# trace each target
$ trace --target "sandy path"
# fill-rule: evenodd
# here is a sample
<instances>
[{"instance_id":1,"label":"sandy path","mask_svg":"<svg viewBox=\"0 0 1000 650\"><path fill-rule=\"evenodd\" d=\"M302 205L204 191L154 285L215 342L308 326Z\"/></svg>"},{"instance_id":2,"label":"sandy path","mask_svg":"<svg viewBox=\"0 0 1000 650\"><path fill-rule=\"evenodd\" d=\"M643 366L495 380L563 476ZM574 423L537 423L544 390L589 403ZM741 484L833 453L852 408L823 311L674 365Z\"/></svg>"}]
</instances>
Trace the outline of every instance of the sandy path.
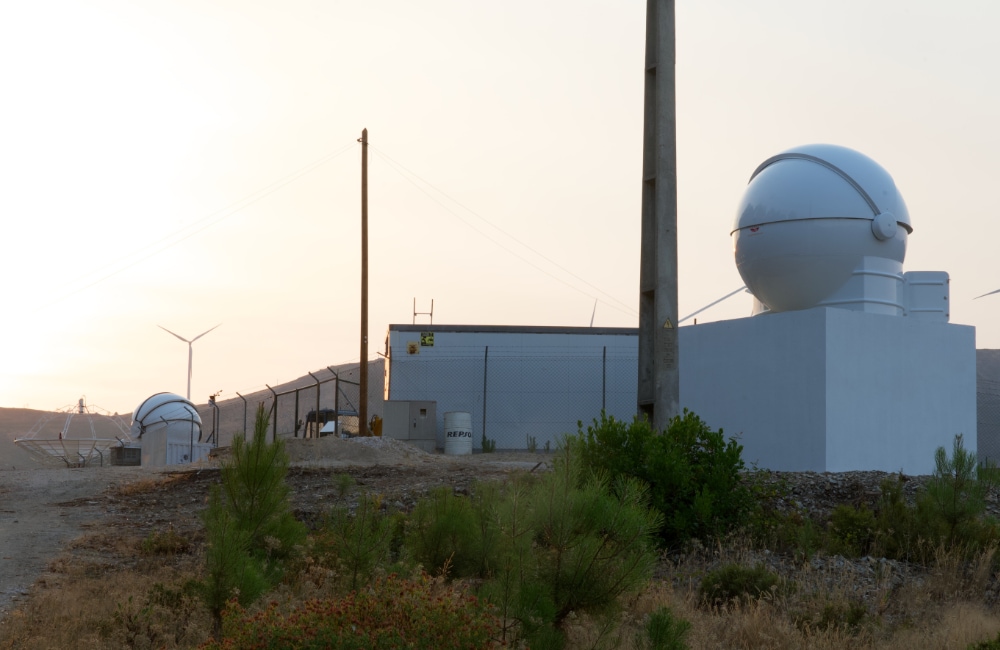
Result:
<instances>
[{"instance_id":1,"label":"sandy path","mask_svg":"<svg viewBox=\"0 0 1000 650\"><path fill-rule=\"evenodd\" d=\"M81 524L96 520L102 515L99 498L110 485L150 475L150 471L139 468L110 468L0 470L0 618L6 613L15 599L26 594L34 582L67 542L82 534Z\"/></svg>"}]
</instances>

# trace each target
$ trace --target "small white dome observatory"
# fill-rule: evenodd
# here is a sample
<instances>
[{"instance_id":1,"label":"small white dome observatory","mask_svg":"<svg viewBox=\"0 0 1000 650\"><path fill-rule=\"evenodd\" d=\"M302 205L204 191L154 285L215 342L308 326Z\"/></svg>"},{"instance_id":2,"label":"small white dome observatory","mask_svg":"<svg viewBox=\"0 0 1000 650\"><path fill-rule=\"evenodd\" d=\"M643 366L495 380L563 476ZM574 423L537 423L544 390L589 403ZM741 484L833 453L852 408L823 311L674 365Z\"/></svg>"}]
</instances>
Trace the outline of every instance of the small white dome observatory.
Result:
<instances>
[{"instance_id":1,"label":"small white dome observatory","mask_svg":"<svg viewBox=\"0 0 1000 650\"><path fill-rule=\"evenodd\" d=\"M182 434L186 437L193 436L196 441L201 440L201 419L193 403L181 396L171 393L164 392L154 394L142 402L133 412L130 432L133 439L141 439L144 434L161 430L173 434Z\"/></svg>"},{"instance_id":2,"label":"small white dome observatory","mask_svg":"<svg viewBox=\"0 0 1000 650\"><path fill-rule=\"evenodd\" d=\"M913 231L907 207L891 176L877 162L854 150L834 145L818 144L797 147L768 158L755 169L740 203L732 233L737 269L755 299L754 313L781 312L824 306L891 315L908 315L912 312L933 313L947 320L947 275L937 273L903 274L902 269L909 234ZM933 297L923 295L927 291L913 291L907 286L910 279L920 281L915 286L924 287L929 280L935 288Z\"/></svg>"},{"instance_id":3,"label":"small white dome observatory","mask_svg":"<svg viewBox=\"0 0 1000 650\"><path fill-rule=\"evenodd\" d=\"M163 392L154 394L142 402L133 413L130 433L133 440L142 441L142 465L158 466L190 463L207 457L212 446L202 442L202 421L194 404L180 395Z\"/></svg>"}]
</instances>

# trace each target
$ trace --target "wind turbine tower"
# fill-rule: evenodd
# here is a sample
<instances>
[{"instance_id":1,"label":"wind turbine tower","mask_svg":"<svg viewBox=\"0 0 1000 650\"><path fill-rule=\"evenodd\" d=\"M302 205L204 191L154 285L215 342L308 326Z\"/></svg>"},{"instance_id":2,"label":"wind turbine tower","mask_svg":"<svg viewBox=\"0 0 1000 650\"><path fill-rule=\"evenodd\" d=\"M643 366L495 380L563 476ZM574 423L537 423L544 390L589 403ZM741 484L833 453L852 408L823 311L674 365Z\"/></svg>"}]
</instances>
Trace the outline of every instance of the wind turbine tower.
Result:
<instances>
[{"instance_id":1,"label":"wind turbine tower","mask_svg":"<svg viewBox=\"0 0 1000 650\"><path fill-rule=\"evenodd\" d=\"M186 397L190 402L191 396L191 382L193 362L193 343L202 337L215 329L221 325L221 323L189 340L159 325L157 326L184 342L188 343L189 348L187 380L187 392Z\"/></svg>"}]
</instances>

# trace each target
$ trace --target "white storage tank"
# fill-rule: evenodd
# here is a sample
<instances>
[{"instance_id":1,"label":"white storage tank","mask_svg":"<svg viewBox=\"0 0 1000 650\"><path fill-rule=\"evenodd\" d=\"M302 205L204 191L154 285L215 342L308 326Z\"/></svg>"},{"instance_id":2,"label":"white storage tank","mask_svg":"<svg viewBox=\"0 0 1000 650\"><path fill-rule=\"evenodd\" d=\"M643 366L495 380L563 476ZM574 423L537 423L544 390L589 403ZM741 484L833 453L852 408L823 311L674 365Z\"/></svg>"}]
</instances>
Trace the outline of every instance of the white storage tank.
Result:
<instances>
[{"instance_id":1,"label":"white storage tank","mask_svg":"<svg viewBox=\"0 0 1000 650\"><path fill-rule=\"evenodd\" d=\"M444 413L445 455L468 455L472 453L473 439L471 413L462 411L453 411Z\"/></svg>"}]
</instances>

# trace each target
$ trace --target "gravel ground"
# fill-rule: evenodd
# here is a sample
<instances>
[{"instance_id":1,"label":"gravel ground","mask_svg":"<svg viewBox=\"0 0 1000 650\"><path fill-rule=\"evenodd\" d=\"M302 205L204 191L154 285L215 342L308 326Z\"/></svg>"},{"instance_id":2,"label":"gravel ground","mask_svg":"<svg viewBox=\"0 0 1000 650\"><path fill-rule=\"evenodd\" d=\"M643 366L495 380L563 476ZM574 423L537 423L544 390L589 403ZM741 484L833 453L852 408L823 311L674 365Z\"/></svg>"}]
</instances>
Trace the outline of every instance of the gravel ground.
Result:
<instances>
[{"instance_id":1,"label":"gravel ground","mask_svg":"<svg viewBox=\"0 0 1000 650\"><path fill-rule=\"evenodd\" d=\"M198 513L204 508L211 485L221 480L217 459L203 465L166 468L118 467L63 469L0 470L0 618L27 595L53 559L83 533L103 532L139 540L170 527L195 542L203 537ZM552 453L503 452L457 456L427 453L392 439L342 439L330 438L289 441L287 447L292 464L288 478L293 506L299 518L314 525L338 496L336 474L348 474L363 491L381 494L385 502L396 509L408 510L433 488L446 485L463 494L478 480L503 479L516 471L547 471L552 465ZM840 504L876 506L881 480L892 475L881 472L816 473L758 472L753 479L774 486L776 496L772 504L778 510L795 510L819 518ZM771 552L743 550L743 561L763 564L782 575L803 579L803 571L813 579L846 578L867 598L884 598L908 581L921 580L923 573L919 568L878 558L813 558L806 563ZM659 574L676 582L694 580L712 565L733 560L733 555L706 550L664 560ZM904 493L911 497L929 477L904 477ZM156 490L134 489L135 484L146 481L160 482ZM73 547L71 553L89 553L85 544ZM989 503L992 514L1000 514L996 498Z\"/></svg>"},{"instance_id":2,"label":"gravel ground","mask_svg":"<svg viewBox=\"0 0 1000 650\"><path fill-rule=\"evenodd\" d=\"M74 539L86 532L96 531L140 538L169 526L195 539L202 535L198 514L204 507L211 485L221 480L217 460L203 465L166 468L122 467L0 469L0 618L30 591L32 584L44 573L49 563ZM503 453L451 456L427 453L398 441L374 438L345 440L330 438L288 441L287 447L292 463L288 478L293 506L299 517L308 522L315 521L327 509L337 489L332 477L337 474L349 474L360 488L379 494L396 508L407 509L431 489L445 484L464 492L477 480L500 479L517 470L544 470L551 462L551 454ZM130 490L128 486L145 481L165 481L163 488L151 491Z\"/></svg>"}]
</instances>

